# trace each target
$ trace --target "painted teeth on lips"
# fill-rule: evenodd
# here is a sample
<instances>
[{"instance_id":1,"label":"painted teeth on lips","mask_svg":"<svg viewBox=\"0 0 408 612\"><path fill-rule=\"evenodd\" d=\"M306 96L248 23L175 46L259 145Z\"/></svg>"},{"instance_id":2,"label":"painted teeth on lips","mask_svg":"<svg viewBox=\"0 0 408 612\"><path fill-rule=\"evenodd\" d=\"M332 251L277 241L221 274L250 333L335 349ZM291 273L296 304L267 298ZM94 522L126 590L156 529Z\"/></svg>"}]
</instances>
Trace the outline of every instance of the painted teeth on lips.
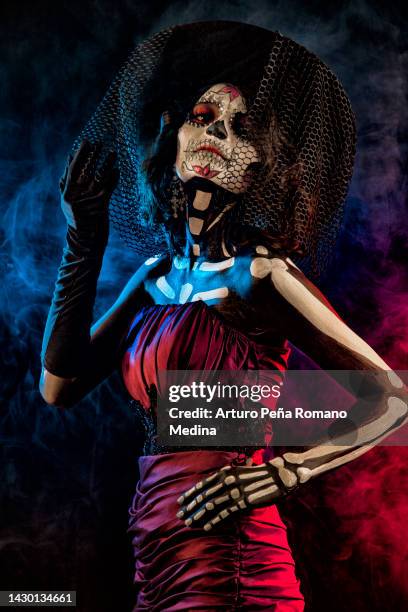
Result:
<instances>
[{"instance_id":1,"label":"painted teeth on lips","mask_svg":"<svg viewBox=\"0 0 408 612\"><path fill-rule=\"evenodd\" d=\"M205 145L205 144L196 148L194 152L203 151L207 151L215 154L225 160L226 158L223 154L217 147L210 145Z\"/></svg>"}]
</instances>

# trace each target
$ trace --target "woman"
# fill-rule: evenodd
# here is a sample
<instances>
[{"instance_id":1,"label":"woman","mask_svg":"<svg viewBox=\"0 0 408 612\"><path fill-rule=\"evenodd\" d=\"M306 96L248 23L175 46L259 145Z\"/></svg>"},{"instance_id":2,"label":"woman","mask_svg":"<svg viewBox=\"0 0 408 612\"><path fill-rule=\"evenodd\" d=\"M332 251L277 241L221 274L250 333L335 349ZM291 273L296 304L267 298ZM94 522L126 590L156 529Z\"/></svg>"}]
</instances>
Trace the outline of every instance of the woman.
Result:
<instances>
[{"instance_id":1,"label":"woman","mask_svg":"<svg viewBox=\"0 0 408 612\"><path fill-rule=\"evenodd\" d=\"M312 53L281 35L245 24L208 22L170 28L137 47L83 133L87 139L77 148L61 182L62 205L68 224L67 241L44 337L41 389L46 401L63 407L74 404L121 363L125 385L140 407L147 432L146 455L140 459L140 482L130 510L139 594L135 610L303 610L303 602L284 528L274 503L312 477L354 459L402 423L407 411L402 384L381 358L338 317L326 299L293 262L314 273L322 267L339 223L354 156L354 121L347 97L334 75ZM362 370L377 399L375 413L362 415L358 401L355 409L353 442L333 429L327 441L302 453L289 453L270 459L261 449L238 447L203 450L159 446L155 429L159 370L285 370L289 353L287 338L324 368ZM111 199L111 216L130 246L148 256L111 309L90 330L96 285L108 236L108 204Z\"/></svg>"}]
</instances>

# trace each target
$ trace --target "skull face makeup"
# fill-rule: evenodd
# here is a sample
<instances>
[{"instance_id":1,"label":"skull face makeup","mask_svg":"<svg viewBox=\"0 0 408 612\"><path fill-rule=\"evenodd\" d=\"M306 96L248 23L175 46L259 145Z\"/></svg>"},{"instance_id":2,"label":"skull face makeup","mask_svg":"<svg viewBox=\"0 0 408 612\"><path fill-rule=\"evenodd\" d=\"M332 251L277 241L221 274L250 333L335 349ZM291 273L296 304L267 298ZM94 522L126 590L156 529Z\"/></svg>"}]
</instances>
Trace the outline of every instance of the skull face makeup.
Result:
<instances>
[{"instance_id":1,"label":"skull face makeup","mask_svg":"<svg viewBox=\"0 0 408 612\"><path fill-rule=\"evenodd\" d=\"M250 182L250 165L259 162L259 154L253 145L244 138L246 116L247 110L246 103L240 91L233 84L219 83L208 89L199 99L178 132L178 149L176 161L176 173L184 183L196 177L204 178L234 194L239 194L245 192Z\"/></svg>"}]
</instances>

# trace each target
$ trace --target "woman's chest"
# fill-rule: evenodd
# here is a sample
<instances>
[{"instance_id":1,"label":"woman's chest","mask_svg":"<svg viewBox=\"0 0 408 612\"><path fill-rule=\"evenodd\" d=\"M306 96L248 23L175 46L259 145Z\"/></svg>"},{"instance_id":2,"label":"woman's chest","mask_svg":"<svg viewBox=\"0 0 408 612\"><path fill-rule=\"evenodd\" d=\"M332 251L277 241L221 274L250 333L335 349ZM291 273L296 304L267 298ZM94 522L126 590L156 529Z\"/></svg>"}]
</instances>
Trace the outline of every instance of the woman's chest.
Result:
<instances>
[{"instance_id":1,"label":"woman's chest","mask_svg":"<svg viewBox=\"0 0 408 612\"><path fill-rule=\"evenodd\" d=\"M255 289L259 287L260 280L253 272L253 257L239 257L231 257L218 262L202 261L197 261L191 267L187 259L174 258L170 268L167 272L145 281L145 288L156 304L183 304L201 300L222 311L222 305L233 302L237 304L253 302Z\"/></svg>"}]
</instances>

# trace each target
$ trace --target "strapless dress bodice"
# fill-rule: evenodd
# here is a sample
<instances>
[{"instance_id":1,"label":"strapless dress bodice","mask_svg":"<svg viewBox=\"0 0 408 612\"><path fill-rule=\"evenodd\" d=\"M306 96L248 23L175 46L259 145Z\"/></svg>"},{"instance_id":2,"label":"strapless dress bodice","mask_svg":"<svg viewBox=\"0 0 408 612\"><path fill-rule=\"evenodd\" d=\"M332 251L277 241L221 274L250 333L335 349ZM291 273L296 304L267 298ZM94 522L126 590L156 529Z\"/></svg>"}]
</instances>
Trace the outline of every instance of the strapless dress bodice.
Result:
<instances>
[{"instance_id":1,"label":"strapless dress bodice","mask_svg":"<svg viewBox=\"0 0 408 612\"><path fill-rule=\"evenodd\" d=\"M224 321L222 315L202 301L184 304L166 305L154 305L143 308L136 314L129 331L122 367L123 378L130 395L147 410L152 407L152 389L157 389L159 372L171 370L225 370L229 371L242 370L267 370L282 371L286 369L290 350L287 342L273 334L267 332L263 334L240 331Z\"/></svg>"}]
</instances>

